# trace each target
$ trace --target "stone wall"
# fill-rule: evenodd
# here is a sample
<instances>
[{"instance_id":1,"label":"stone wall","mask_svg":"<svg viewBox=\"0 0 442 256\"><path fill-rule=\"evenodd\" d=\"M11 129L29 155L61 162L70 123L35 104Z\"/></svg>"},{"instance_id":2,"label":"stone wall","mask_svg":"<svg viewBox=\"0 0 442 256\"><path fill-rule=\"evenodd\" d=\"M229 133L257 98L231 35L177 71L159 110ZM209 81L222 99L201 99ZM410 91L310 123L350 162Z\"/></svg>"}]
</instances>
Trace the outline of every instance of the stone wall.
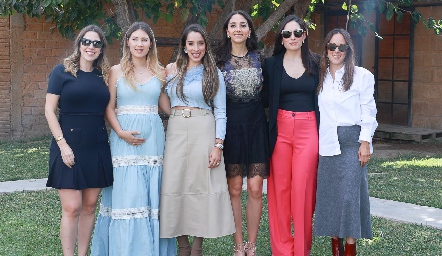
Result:
<instances>
[{"instance_id":1,"label":"stone wall","mask_svg":"<svg viewBox=\"0 0 442 256\"><path fill-rule=\"evenodd\" d=\"M9 27L9 18L0 19L0 138L8 137L10 135L11 125L10 119L11 115L11 97L10 82L11 78L10 61L10 53L9 44L10 40Z\"/></svg>"},{"instance_id":2,"label":"stone wall","mask_svg":"<svg viewBox=\"0 0 442 256\"><path fill-rule=\"evenodd\" d=\"M52 31L53 24L47 22L43 19L30 18L25 15L16 14L0 19L0 140L31 138L51 134L44 113L45 98L47 87L48 76L54 66L62 62L62 60L73 52L73 41L62 37L57 30ZM172 23L168 23L162 18L155 24L149 20L145 20L152 28L156 37L179 38L184 26L179 14L176 14ZM120 41L114 39L107 53L109 60L112 65L118 64L120 57ZM160 61L164 66L168 63L174 49L173 45L158 48ZM221 8L215 8L209 18L210 22L208 26L209 30L220 13Z\"/></svg>"},{"instance_id":3,"label":"stone wall","mask_svg":"<svg viewBox=\"0 0 442 256\"><path fill-rule=\"evenodd\" d=\"M53 25L42 19L30 18L26 16L16 14L5 18L0 18L0 140L37 137L50 134L44 114L44 107L48 75L55 65L59 63L73 51L73 42L69 39L64 38L56 31L50 31ZM440 58L442 54L442 36L435 36L432 30L425 29L420 23L415 31L414 44L413 101L413 117L412 125L418 127L442 129L442 62ZM162 19L155 24L149 20L145 20L151 26L157 38L179 38L184 26L178 13L171 24ZM315 51L319 51L323 36L323 26L320 14L316 14L312 17L318 25L317 30L310 30L310 46ZM111 64L118 64L120 56L120 41L114 39L107 54ZM169 61L174 49L173 46L158 47L160 62L165 66ZM417 9L426 17L442 17L442 7L422 7ZM216 19L221 12L220 8L215 8L210 15L207 30L210 31ZM364 56L362 65L372 70L374 60L368 56ZM265 39L267 47L274 43L274 36L272 32ZM371 34L365 41L374 42Z\"/></svg>"},{"instance_id":4,"label":"stone wall","mask_svg":"<svg viewBox=\"0 0 442 256\"><path fill-rule=\"evenodd\" d=\"M442 40L442 35L438 36L434 34L433 30L425 29L424 25L420 23L415 30L414 41L414 62L413 77L412 126L437 129L442 129ZM442 6L416 8L418 12L422 13L424 17L431 17L438 18L442 17Z\"/></svg>"}]
</instances>

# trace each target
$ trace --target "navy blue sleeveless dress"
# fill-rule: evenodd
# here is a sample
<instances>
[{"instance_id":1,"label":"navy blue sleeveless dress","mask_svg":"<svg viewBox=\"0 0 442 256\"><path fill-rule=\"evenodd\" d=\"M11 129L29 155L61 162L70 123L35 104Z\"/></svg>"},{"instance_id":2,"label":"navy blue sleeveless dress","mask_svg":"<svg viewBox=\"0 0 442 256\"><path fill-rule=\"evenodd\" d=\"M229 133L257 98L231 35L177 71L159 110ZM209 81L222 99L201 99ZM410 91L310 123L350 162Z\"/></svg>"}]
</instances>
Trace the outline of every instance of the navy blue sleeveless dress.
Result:
<instances>
[{"instance_id":1,"label":"navy blue sleeveless dress","mask_svg":"<svg viewBox=\"0 0 442 256\"><path fill-rule=\"evenodd\" d=\"M53 94L60 95L59 104L59 122L65 139L67 143L73 151L75 158L75 163L72 168L68 168L63 162L60 150L54 138L50 145L49 168L49 176L46 186L58 189L71 189L82 190L88 188L102 188L112 185L113 181L113 173L110 149L107 132L104 119L105 110L110 98L109 92L102 75L99 71L95 69L91 72L86 72L79 70L76 77L69 73L64 71L64 65L57 65L50 74L48 88L47 92Z\"/></svg>"}]
</instances>

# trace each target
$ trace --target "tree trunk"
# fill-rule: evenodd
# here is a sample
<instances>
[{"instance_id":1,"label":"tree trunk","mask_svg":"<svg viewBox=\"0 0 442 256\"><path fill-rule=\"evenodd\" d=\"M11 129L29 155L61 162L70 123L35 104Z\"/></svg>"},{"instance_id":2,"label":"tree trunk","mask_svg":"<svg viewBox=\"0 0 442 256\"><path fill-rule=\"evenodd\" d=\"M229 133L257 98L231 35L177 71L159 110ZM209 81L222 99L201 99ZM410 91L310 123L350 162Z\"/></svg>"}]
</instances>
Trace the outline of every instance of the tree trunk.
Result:
<instances>
[{"instance_id":1,"label":"tree trunk","mask_svg":"<svg viewBox=\"0 0 442 256\"><path fill-rule=\"evenodd\" d=\"M197 23L198 18L194 15L191 13L190 13L186 22L184 26L184 28L185 28L191 24ZM176 46L174 49L173 53L170 59L169 58L169 63L175 62L178 54L179 46Z\"/></svg>"},{"instance_id":2,"label":"tree trunk","mask_svg":"<svg viewBox=\"0 0 442 256\"><path fill-rule=\"evenodd\" d=\"M281 18L294 4L300 2L297 0L286 0L282 2L282 3L270 16L256 31L257 36L258 40L262 40L272 28Z\"/></svg>"},{"instance_id":3,"label":"tree trunk","mask_svg":"<svg viewBox=\"0 0 442 256\"><path fill-rule=\"evenodd\" d=\"M223 27L225 20L228 14L234 10L236 0L226 0L225 3L224 8L218 18L216 22L212 28L208 36L209 36L210 39L219 39L221 34L221 31Z\"/></svg>"},{"instance_id":4,"label":"tree trunk","mask_svg":"<svg viewBox=\"0 0 442 256\"><path fill-rule=\"evenodd\" d=\"M127 30L132 23L136 21L135 14L134 6L133 5L132 0L112 0L113 5L114 4L116 16L117 18L117 23L121 29L122 31L123 36Z\"/></svg>"},{"instance_id":5,"label":"tree trunk","mask_svg":"<svg viewBox=\"0 0 442 256\"><path fill-rule=\"evenodd\" d=\"M239 10L239 9L244 11L248 13L251 8L256 2L256 0L242 0L241 3L237 4L235 8L233 9L238 10Z\"/></svg>"},{"instance_id":6,"label":"tree trunk","mask_svg":"<svg viewBox=\"0 0 442 256\"><path fill-rule=\"evenodd\" d=\"M298 0L297 6L298 7L294 8L294 14L302 19L304 18L308 10L309 6L311 2L311 0Z\"/></svg>"}]
</instances>

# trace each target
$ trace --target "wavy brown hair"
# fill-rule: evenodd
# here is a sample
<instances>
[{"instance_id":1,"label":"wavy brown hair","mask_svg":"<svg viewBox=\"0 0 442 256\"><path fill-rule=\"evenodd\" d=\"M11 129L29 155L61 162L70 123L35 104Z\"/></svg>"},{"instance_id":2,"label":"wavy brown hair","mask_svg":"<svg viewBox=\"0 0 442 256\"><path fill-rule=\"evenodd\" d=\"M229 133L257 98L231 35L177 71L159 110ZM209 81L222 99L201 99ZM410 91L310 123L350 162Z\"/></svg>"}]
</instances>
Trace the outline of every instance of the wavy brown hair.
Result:
<instances>
[{"instance_id":1,"label":"wavy brown hair","mask_svg":"<svg viewBox=\"0 0 442 256\"><path fill-rule=\"evenodd\" d=\"M185 28L181 36L178 54L176 62L177 74L171 79L177 84L176 89L177 96L182 100L186 102L186 98L183 92L184 78L186 72L189 59L188 54L184 52L188 35L191 32L195 32L201 34L204 40L206 48L205 53L202 59L202 63L204 68L203 74L202 87L202 92L206 103L213 108L214 107L213 100L218 91L219 85L219 81L218 72L214 58L212 54L210 43L207 34L205 30L201 25L197 24L192 24Z\"/></svg>"},{"instance_id":2,"label":"wavy brown hair","mask_svg":"<svg viewBox=\"0 0 442 256\"><path fill-rule=\"evenodd\" d=\"M76 38L74 42L74 51L71 55L64 59L63 64L65 68L65 72L70 72L75 78L80 67L80 59L81 55L80 48L81 40L87 32L95 32L99 35L100 39L103 43L99 56L93 63L93 67L100 71L103 75L105 81L107 85L107 83L110 67L108 62L106 53L108 45L104 33L101 28L95 25L88 25L80 31Z\"/></svg>"},{"instance_id":3,"label":"wavy brown hair","mask_svg":"<svg viewBox=\"0 0 442 256\"><path fill-rule=\"evenodd\" d=\"M150 46L146 59L147 66L150 71L162 81L164 82L165 80L162 70L164 69L160 63L158 59L157 48L155 39L153 31L147 23L143 22L134 22L128 29L125 34L122 40L123 40L122 58L120 62L124 77L129 84L133 89L136 89L136 81L134 67L132 60L132 55L129 47L127 42L133 33L138 30L141 30L147 33L150 41Z\"/></svg>"},{"instance_id":4,"label":"wavy brown hair","mask_svg":"<svg viewBox=\"0 0 442 256\"><path fill-rule=\"evenodd\" d=\"M346 51L346 55L344 59L345 73L341 80L344 91L348 91L353 83L354 71L356 63L355 54L355 49L350 34L345 30L341 28L335 28L327 34L324 40L324 44L323 44L320 63L319 82L317 90L318 94L322 91L323 85L325 78L328 66L329 66L329 62L327 54L328 52L327 45L335 34L341 34L344 38L348 47Z\"/></svg>"}]
</instances>

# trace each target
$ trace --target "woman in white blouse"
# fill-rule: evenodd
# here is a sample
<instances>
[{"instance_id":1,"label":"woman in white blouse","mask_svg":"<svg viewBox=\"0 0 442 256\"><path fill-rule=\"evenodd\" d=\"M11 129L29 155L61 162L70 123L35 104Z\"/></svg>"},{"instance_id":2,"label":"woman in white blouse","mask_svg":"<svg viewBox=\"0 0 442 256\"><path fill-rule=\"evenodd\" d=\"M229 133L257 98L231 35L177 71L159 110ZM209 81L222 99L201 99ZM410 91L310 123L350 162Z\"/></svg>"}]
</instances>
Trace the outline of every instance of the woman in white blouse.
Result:
<instances>
[{"instance_id":1,"label":"woman in white blouse","mask_svg":"<svg viewBox=\"0 0 442 256\"><path fill-rule=\"evenodd\" d=\"M372 238L367 175L367 167L372 151L372 137L377 126L376 115L377 111L373 95L374 91L374 77L371 72L361 67L355 66L355 56L354 47L349 33L342 29L334 29L326 36L321 58L318 91L318 101L320 113L319 144L319 157L317 192L314 232L315 236L331 236L333 255L339 256L345 254L342 239L346 237L345 256L356 255L356 238Z\"/></svg>"}]
</instances>

